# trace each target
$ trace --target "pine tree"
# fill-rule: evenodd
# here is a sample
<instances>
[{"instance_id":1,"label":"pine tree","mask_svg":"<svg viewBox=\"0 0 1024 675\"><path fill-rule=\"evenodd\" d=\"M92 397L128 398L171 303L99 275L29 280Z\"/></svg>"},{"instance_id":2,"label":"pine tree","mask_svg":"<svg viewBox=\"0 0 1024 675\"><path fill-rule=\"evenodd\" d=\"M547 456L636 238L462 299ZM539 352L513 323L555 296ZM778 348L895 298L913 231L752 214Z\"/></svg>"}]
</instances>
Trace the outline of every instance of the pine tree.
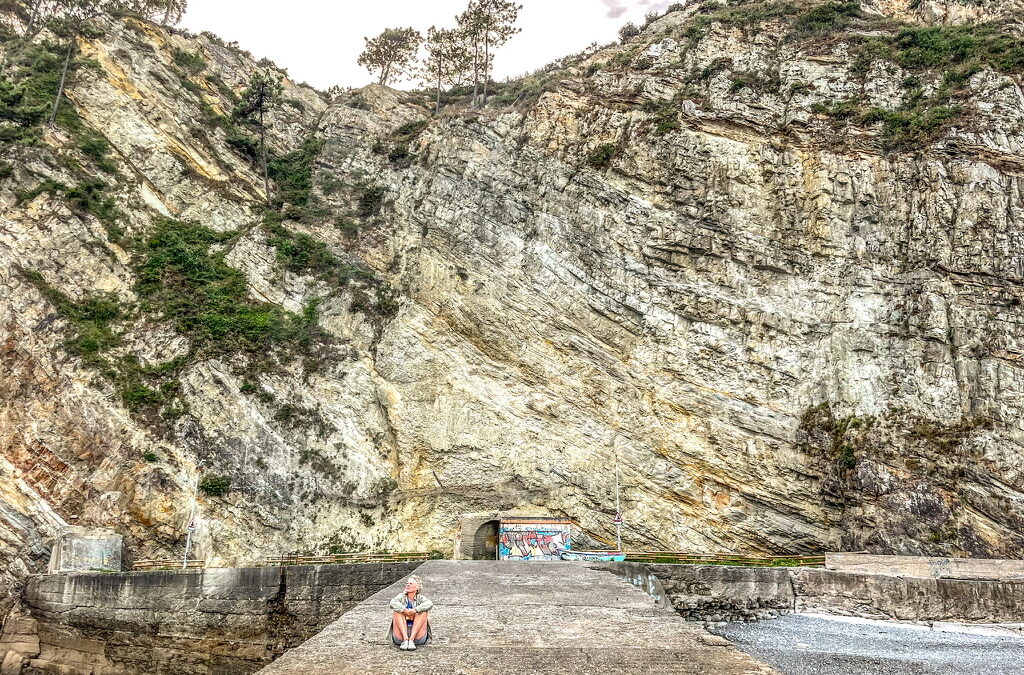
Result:
<instances>
[{"instance_id":1,"label":"pine tree","mask_svg":"<svg viewBox=\"0 0 1024 675\"><path fill-rule=\"evenodd\" d=\"M378 84L386 85L394 79L407 75L414 64L419 47L423 40L419 32L411 28L388 28L373 39L365 38L366 46L356 63L365 67L371 72L380 71Z\"/></svg>"},{"instance_id":2,"label":"pine tree","mask_svg":"<svg viewBox=\"0 0 1024 675\"><path fill-rule=\"evenodd\" d=\"M239 102L232 112L232 117L236 120L256 127L259 134L261 161L267 206L272 206L272 197L269 180L266 141L266 118L281 102L282 87L278 78L268 72L258 72L250 79L249 86L241 93Z\"/></svg>"},{"instance_id":3,"label":"pine tree","mask_svg":"<svg viewBox=\"0 0 1024 675\"><path fill-rule=\"evenodd\" d=\"M59 2L55 0L3 0L0 4L0 12L14 15L20 21L24 23L26 36L32 35L48 20L57 15Z\"/></svg>"},{"instance_id":4,"label":"pine tree","mask_svg":"<svg viewBox=\"0 0 1024 675\"><path fill-rule=\"evenodd\" d=\"M425 43L427 54L423 69L424 80L436 86L436 111L440 110L440 100L442 88L446 85L456 86L462 83L471 65L472 61L466 42L465 36L459 29L438 29L432 26L428 31Z\"/></svg>"},{"instance_id":5,"label":"pine tree","mask_svg":"<svg viewBox=\"0 0 1024 675\"><path fill-rule=\"evenodd\" d=\"M115 10L119 4L114 0L57 0L54 4L56 18L51 21L51 25L56 32L64 34L68 40L68 44L59 85L47 124L52 125L55 121L61 99L64 93L68 71L78 37L97 17Z\"/></svg>"},{"instance_id":6,"label":"pine tree","mask_svg":"<svg viewBox=\"0 0 1024 675\"><path fill-rule=\"evenodd\" d=\"M187 0L164 0L164 15L161 23L166 26L179 23L187 9Z\"/></svg>"},{"instance_id":7,"label":"pine tree","mask_svg":"<svg viewBox=\"0 0 1024 675\"><path fill-rule=\"evenodd\" d=\"M466 10L457 17L460 27L469 36L472 43L472 49L474 69L474 102L476 102L479 83L483 80L483 93L481 104L486 104L491 67L493 59L492 50L503 45L513 36L522 30L514 25L523 6L507 0L471 0Z\"/></svg>"},{"instance_id":8,"label":"pine tree","mask_svg":"<svg viewBox=\"0 0 1024 675\"><path fill-rule=\"evenodd\" d=\"M121 10L140 16L153 21L159 21L164 25L171 25L179 22L187 9L187 0L119 0L118 5Z\"/></svg>"}]
</instances>

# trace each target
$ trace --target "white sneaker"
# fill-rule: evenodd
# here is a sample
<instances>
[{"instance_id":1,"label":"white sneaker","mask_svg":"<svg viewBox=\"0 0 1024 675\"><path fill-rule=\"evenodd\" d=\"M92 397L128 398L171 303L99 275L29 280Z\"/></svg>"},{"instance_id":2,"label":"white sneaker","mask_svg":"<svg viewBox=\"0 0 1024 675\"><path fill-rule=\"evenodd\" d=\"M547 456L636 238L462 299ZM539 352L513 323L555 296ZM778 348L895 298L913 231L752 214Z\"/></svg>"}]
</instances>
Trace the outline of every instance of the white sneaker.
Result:
<instances>
[{"instance_id":1,"label":"white sneaker","mask_svg":"<svg viewBox=\"0 0 1024 675\"><path fill-rule=\"evenodd\" d=\"M417 649L417 647L414 641L409 639L407 648L409 651L413 651Z\"/></svg>"},{"instance_id":2,"label":"white sneaker","mask_svg":"<svg viewBox=\"0 0 1024 675\"><path fill-rule=\"evenodd\" d=\"M410 641L406 640L400 644L399 649L402 650L408 650L409 646L409 642Z\"/></svg>"}]
</instances>

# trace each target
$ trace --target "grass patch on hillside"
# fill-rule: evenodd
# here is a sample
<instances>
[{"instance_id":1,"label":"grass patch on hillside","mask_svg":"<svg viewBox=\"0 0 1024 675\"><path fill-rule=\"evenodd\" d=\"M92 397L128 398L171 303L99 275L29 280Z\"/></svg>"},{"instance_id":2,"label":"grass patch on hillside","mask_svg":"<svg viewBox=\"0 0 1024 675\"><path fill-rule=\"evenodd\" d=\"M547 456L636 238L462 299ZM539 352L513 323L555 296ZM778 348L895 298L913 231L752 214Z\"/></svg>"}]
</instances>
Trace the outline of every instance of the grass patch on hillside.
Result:
<instances>
[{"instance_id":1,"label":"grass patch on hillside","mask_svg":"<svg viewBox=\"0 0 1024 675\"><path fill-rule=\"evenodd\" d=\"M279 207L285 204L300 208L308 205L312 188L313 163L323 148L323 141L311 138L306 140L299 149L287 154L270 158L267 165L269 177L277 184L274 196L276 202Z\"/></svg>"},{"instance_id":2,"label":"grass patch on hillside","mask_svg":"<svg viewBox=\"0 0 1024 675\"><path fill-rule=\"evenodd\" d=\"M192 341L193 349L203 353L245 353L255 356L262 356L282 348L288 350L315 328L307 318L292 315L276 305L254 301L249 296L245 274L225 263L224 254L210 249L233 239L235 232L219 233L201 226L167 219L159 223L153 232L146 237L139 248L140 261L136 289L146 312L174 322L176 329Z\"/></svg>"},{"instance_id":3,"label":"grass patch on hillside","mask_svg":"<svg viewBox=\"0 0 1024 675\"><path fill-rule=\"evenodd\" d=\"M11 60L0 74L0 146L6 144L37 145L42 141L43 127L50 113L59 85L66 45L50 42L26 45L17 40L10 56ZM110 146L105 137L86 123L78 114L70 100L65 97L60 102L54 124L69 135L72 146L78 149L100 171L116 175L116 167L109 158ZM73 59L69 67L69 83L78 70L90 64L87 59Z\"/></svg>"},{"instance_id":4,"label":"grass patch on hillside","mask_svg":"<svg viewBox=\"0 0 1024 675\"><path fill-rule=\"evenodd\" d=\"M223 253L212 249L229 241L235 233L216 233L204 227L167 219L160 222L152 233L134 244L139 307L126 307L112 294L96 294L76 302L47 283L38 272L23 270L21 274L38 288L70 326L65 348L110 380L126 409L154 421L175 419L187 411L179 393L178 377L187 364L205 356L242 353L248 356L248 369L270 368L278 358L285 361L308 354L327 337L318 327L317 300L309 302L298 316L275 305L251 300L243 273L225 264ZM160 364L144 367L134 355L114 355L124 340L115 328L140 314L150 321L171 321L178 332L190 339L190 353Z\"/></svg>"},{"instance_id":5,"label":"grass patch on hillside","mask_svg":"<svg viewBox=\"0 0 1024 675\"><path fill-rule=\"evenodd\" d=\"M1005 31L999 24L990 23L978 25L921 27L913 27L902 30L893 38L880 38L891 51L892 60L909 70L944 68L951 66L971 65L978 68L987 67L999 72L1016 73L1024 70L1024 41L1018 36Z\"/></svg>"},{"instance_id":6,"label":"grass patch on hillside","mask_svg":"<svg viewBox=\"0 0 1024 675\"><path fill-rule=\"evenodd\" d=\"M488 100L488 104L494 106L508 106L531 105L537 102L544 93L555 90L560 82L567 76L567 71L561 70L535 72L507 83L493 83L493 93Z\"/></svg>"},{"instance_id":7,"label":"grass patch on hillside","mask_svg":"<svg viewBox=\"0 0 1024 675\"><path fill-rule=\"evenodd\" d=\"M811 8L796 17L792 25L792 37L804 37L842 31L851 26L855 20L867 18L858 2L832 1Z\"/></svg>"},{"instance_id":8,"label":"grass patch on hillside","mask_svg":"<svg viewBox=\"0 0 1024 675\"><path fill-rule=\"evenodd\" d=\"M38 271L22 269L20 274L35 286L39 291L54 307L58 314L69 322L71 335L64 343L64 347L70 353L80 357L89 365L101 365L100 354L120 344L121 338L113 329L114 322L122 318L123 314L119 299L113 294L95 294L78 301L74 300L48 283Z\"/></svg>"}]
</instances>

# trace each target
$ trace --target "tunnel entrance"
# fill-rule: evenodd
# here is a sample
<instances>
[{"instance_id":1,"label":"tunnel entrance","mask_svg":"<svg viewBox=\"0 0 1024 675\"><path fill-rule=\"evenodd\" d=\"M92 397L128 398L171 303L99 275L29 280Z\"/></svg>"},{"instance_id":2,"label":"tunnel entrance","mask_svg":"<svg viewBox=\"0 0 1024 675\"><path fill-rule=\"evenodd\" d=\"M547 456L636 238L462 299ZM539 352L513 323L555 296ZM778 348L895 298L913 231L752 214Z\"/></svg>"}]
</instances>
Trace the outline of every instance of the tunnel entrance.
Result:
<instances>
[{"instance_id":1,"label":"tunnel entrance","mask_svg":"<svg viewBox=\"0 0 1024 675\"><path fill-rule=\"evenodd\" d=\"M472 557L476 560L493 560L497 559L497 553L499 522L498 520L491 520L484 523L477 529L473 540Z\"/></svg>"}]
</instances>

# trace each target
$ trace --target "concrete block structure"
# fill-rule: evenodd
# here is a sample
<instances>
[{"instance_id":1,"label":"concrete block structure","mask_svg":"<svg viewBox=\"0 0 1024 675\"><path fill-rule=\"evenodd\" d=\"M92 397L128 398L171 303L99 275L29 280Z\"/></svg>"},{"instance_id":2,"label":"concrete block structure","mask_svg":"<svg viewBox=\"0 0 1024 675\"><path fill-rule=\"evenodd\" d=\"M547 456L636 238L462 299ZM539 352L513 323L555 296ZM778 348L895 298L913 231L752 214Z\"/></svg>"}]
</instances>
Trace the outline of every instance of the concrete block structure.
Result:
<instances>
[{"instance_id":1,"label":"concrete block structure","mask_svg":"<svg viewBox=\"0 0 1024 675\"><path fill-rule=\"evenodd\" d=\"M62 530L52 549L48 567L48 573L91 571L122 571L123 537L112 530L74 526L66 526Z\"/></svg>"}]
</instances>

